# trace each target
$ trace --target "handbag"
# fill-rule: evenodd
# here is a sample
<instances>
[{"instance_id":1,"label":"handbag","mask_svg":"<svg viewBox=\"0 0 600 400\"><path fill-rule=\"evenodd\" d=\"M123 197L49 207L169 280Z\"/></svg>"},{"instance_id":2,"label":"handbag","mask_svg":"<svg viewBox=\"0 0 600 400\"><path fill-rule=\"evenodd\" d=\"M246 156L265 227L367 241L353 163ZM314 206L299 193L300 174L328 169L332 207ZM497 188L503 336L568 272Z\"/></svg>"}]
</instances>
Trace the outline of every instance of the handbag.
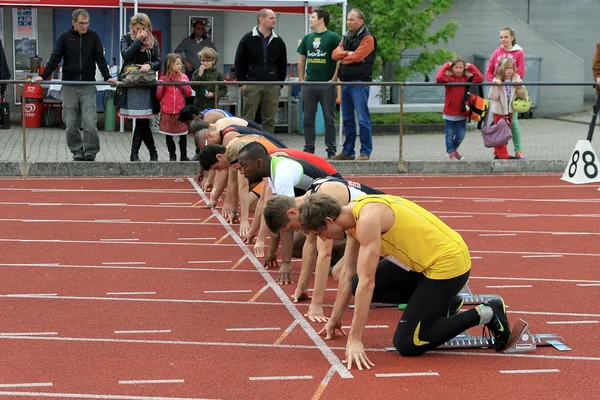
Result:
<instances>
[{"instance_id":1,"label":"handbag","mask_svg":"<svg viewBox=\"0 0 600 400\"><path fill-rule=\"evenodd\" d=\"M490 148L506 144L510 140L512 139L512 135L511 130L508 125L504 118L500 120L495 124L488 126L489 113L486 113L484 118L483 125L481 131L485 147Z\"/></svg>"},{"instance_id":2,"label":"handbag","mask_svg":"<svg viewBox=\"0 0 600 400\"><path fill-rule=\"evenodd\" d=\"M124 68L119 80L127 84L151 84L157 82L156 75L156 71L150 70L145 72L141 72L140 68L136 65L131 65Z\"/></svg>"},{"instance_id":3,"label":"handbag","mask_svg":"<svg viewBox=\"0 0 600 400\"><path fill-rule=\"evenodd\" d=\"M512 103L513 110L516 112L521 113L526 113L530 110L531 106L531 102L528 92L527 94L527 98L525 99L515 98Z\"/></svg>"}]
</instances>

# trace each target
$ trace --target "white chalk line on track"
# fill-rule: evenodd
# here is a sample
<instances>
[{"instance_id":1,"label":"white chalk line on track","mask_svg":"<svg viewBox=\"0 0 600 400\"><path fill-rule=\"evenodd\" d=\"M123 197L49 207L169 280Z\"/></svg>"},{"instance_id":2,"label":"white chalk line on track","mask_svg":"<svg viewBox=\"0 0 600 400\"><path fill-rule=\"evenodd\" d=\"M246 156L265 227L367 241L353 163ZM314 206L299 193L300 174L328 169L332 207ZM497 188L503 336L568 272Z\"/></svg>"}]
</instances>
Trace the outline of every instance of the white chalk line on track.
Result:
<instances>
[{"instance_id":1,"label":"white chalk line on track","mask_svg":"<svg viewBox=\"0 0 600 400\"><path fill-rule=\"evenodd\" d=\"M353 376L340 360L307 321L294 305L287 295L275 281L273 277L266 271L258 260L228 223L224 219L218 211L212 209L212 212L227 231L247 257L252 263L272 289L289 312L319 349L330 364L336 368L336 372L343 378L353 378ZM203 200L207 203L209 200L194 179L188 178L188 180L196 190Z\"/></svg>"},{"instance_id":2,"label":"white chalk line on track","mask_svg":"<svg viewBox=\"0 0 600 400\"><path fill-rule=\"evenodd\" d=\"M36 383L0 383L0 388L11 388L30 387L52 387L54 383L50 382L40 382Z\"/></svg>"},{"instance_id":3,"label":"white chalk line on track","mask_svg":"<svg viewBox=\"0 0 600 400\"><path fill-rule=\"evenodd\" d=\"M0 396L11 396L45 398L43 397L52 398L65 398L88 399L126 400L214 400L216 399L198 398L194 398L151 396L116 395L106 394L93 394L71 393L41 392L24 392L4 391L0 391Z\"/></svg>"},{"instance_id":4,"label":"white chalk line on track","mask_svg":"<svg viewBox=\"0 0 600 400\"><path fill-rule=\"evenodd\" d=\"M183 208L187 209L191 208L191 205L166 205L150 204L146 204L114 203L73 203L43 202L0 202L0 205L16 205L39 206L74 207L78 206L85 207L134 207L139 208L139 207L147 209L148 208Z\"/></svg>"},{"instance_id":5,"label":"white chalk line on track","mask_svg":"<svg viewBox=\"0 0 600 400\"><path fill-rule=\"evenodd\" d=\"M0 336L43 336L58 335L58 332L17 332L13 333L9 332L3 332L5 333L0 333Z\"/></svg>"},{"instance_id":6,"label":"white chalk line on track","mask_svg":"<svg viewBox=\"0 0 600 400\"><path fill-rule=\"evenodd\" d=\"M171 333L171 330L117 330L119 331L114 331L115 334L144 334L163 333Z\"/></svg>"},{"instance_id":7,"label":"white chalk line on track","mask_svg":"<svg viewBox=\"0 0 600 400\"><path fill-rule=\"evenodd\" d=\"M487 285L486 288L531 288L534 286L530 285Z\"/></svg>"},{"instance_id":8,"label":"white chalk line on track","mask_svg":"<svg viewBox=\"0 0 600 400\"><path fill-rule=\"evenodd\" d=\"M260 331L279 331L282 329L278 327L258 327L256 328L226 328L226 331L231 332Z\"/></svg>"},{"instance_id":9,"label":"white chalk line on track","mask_svg":"<svg viewBox=\"0 0 600 400\"><path fill-rule=\"evenodd\" d=\"M501 190L512 189L553 189L558 188L562 189L569 188L583 188L583 186L579 186L571 185L567 186L563 185L525 185L521 186L517 185L491 186L464 186L454 185L452 186L393 186L385 187L377 186L377 189L382 190L392 190L396 189L401 190L433 190L476 189L478 190L483 189L497 189Z\"/></svg>"},{"instance_id":10,"label":"white chalk line on track","mask_svg":"<svg viewBox=\"0 0 600 400\"><path fill-rule=\"evenodd\" d=\"M157 340L98 338L52 337L12 336L6 337L0 337L0 340L38 340L55 341L78 342L107 343L120 343L141 344L164 345L197 346L257 348L287 349L302 350L320 350L316 345L305 345L283 344L259 343L221 342L205 342L174 340ZM600 357L590 356L575 356L553 355L529 354L516 354L498 353L494 351L476 352L461 352L453 350L449 351L439 350L434 350L427 353L436 354L453 355L476 356L530 358L560 360L585 361L591 361L600 362ZM364 348L368 352L387 352L386 348ZM345 351L345 347L330 347L330 350Z\"/></svg>"},{"instance_id":11,"label":"white chalk line on track","mask_svg":"<svg viewBox=\"0 0 600 400\"><path fill-rule=\"evenodd\" d=\"M0 191L22 191L36 193L66 193L64 192L73 193L118 193L133 194L137 193L176 194L197 194L193 189L120 189L58 189L54 188L50 189L16 188L0 188Z\"/></svg>"},{"instance_id":12,"label":"white chalk line on track","mask_svg":"<svg viewBox=\"0 0 600 400\"><path fill-rule=\"evenodd\" d=\"M123 241L115 240L80 240L58 239L24 239L0 238L0 242L32 243L54 243L89 244L101 244L110 245L117 244L140 245L178 246L208 246L231 247L238 247L238 244L232 244L222 243L216 244L212 243L190 242L154 242L150 241L146 242L142 241L127 240Z\"/></svg>"},{"instance_id":13,"label":"white chalk line on track","mask_svg":"<svg viewBox=\"0 0 600 400\"><path fill-rule=\"evenodd\" d=\"M222 226L218 223L202 223L200 219L190 220L183 220L147 221L134 221L122 219L116 220L70 220L48 219L35 219L1 218L0 222L11 222L34 223L77 223L94 224L92 223L101 224L123 224L146 225L190 225L195 226L199 225L206 226Z\"/></svg>"},{"instance_id":14,"label":"white chalk line on track","mask_svg":"<svg viewBox=\"0 0 600 400\"><path fill-rule=\"evenodd\" d=\"M520 218L525 217L529 218L540 217L546 218L547 217L573 218L577 217L588 218L600 218L600 214L550 214L529 213L499 212L481 212L461 211L431 210L429 211L439 216L446 215L460 215L483 216L497 216L511 218Z\"/></svg>"},{"instance_id":15,"label":"white chalk line on track","mask_svg":"<svg viewBox=\"0 0 600 400\"><path fill-rule=\"evenodd\" d=\"M561 325L580 324L597 324L600 322L597 320L583 320L581 321L547 321L547 324L554 325Z\"/></svg>"},{"instance_id":16,"label":"white chalk line on track","mask_svg":"<svg viewBox=\"0 0 600 400\"><path fill-rule=\"evenodd\" d=\"M248 273L260 273L255 269L234 269L209 268L173 267L135 266L101 265L74 265L55 263L0 263L0 267L43 268L91 269L115 269L138 270L163 271L176 271L213 272ZM522 281L560 283L575 283L579 286L584 287L588 286L592 287L596 286L600 286L600 280L577 279L544 278L522 277L502 277L498 276L494 277L486 276L470 276L469 279L478 280L491 280ZM213 261L216 263L231 263L234 261ZM333 291L338 290L334 288L329 288L325 290ZM472 257L472 259L481 259L481 257ZM276 274L276 271L271 271L270 274ZM292 272L292 274L300 274L297 272Z\"/></svg>"},{"instance_id":17,"label":"white chalk line on track","mask_svg":"<svg viewBox=\"0 0 600 400\"><path fill-rule=\"evenodd\" d=\"M179 383L185 383L184 379L156 379L154 380L120 380L119 383L124 385L129 384L137 385L142 384L158 384Z\"/></svg>"},{"instance_id":18,"label":"white chalk line on track","mask_svg":"<svg viewBox=\"0 0 600 400\"><path fill-rule=\"evenodd\" d=\"M375 374L375 377L380 378L406 377L413 377L434 376L439 376L439 373L431 371L429 372L418 372L396 373L383 373Z\"/></svg>"},{"instance_id":19,"label":"white chalk line on track","mask_svg":"<svg viewBox=\"0 0 600 400\"><path fill-rule=\"evenodd\" d=\"M546 373L557 373L561 371L558 369L524 369L522 370L500 370L498 371L502 374L527 374Z\"/></svg>"},{"instance_id":20,"label":"white chalk line on track","mask_svg":"<svg viewBox=\"0 0 600 400\"><path fill-rule=\"evenodd\" d=\"M532 202L569 203L600 203L600 199L578 199L574 198L556 199L546 199L524 198L493 198L495 197L484 198L460 197L456 196L403 196L413 201L417 201L420 199L430 199L453 200L464 200L476 202Z\"/></svg>"},{"instance_id":21,"label":"white chalk line on track","mask_svg":"<svg viewBox=\"0 0 600 400\"><path fill-rule=\"evenodd\" d=\"M277 376L249 377L250 382L251 381L272 381L293 380L310 380L314 379L312 375L297 375L295 376Z\"/></svg>"},{"instance_id":22,"label":"white chalk line on track","mask_svg":"<svg viewBox=\"0 0 600 400\"><path fill-rule=\"evenodd\" d=\"M495 230L473 229L456 229L456 231L461 232L483 233L506 234L533 234L556 235L572 235L576 236L595 235L600 235L600 232L567 232L545 231L536 231L506 230Z\"/></svg>"},{"instance_id":23,"label":"white chalk line on track","mask_svg":"<svg viewBox=\"0 0 600 400\"><path fill-rule=\"evenodd\" d=\"M147 263L145 262L132 262L134 261L128 262L120 262L114 261L116 262L104 262L101 264L106 265L144 265Z\"/></svg>"}]
</instances>

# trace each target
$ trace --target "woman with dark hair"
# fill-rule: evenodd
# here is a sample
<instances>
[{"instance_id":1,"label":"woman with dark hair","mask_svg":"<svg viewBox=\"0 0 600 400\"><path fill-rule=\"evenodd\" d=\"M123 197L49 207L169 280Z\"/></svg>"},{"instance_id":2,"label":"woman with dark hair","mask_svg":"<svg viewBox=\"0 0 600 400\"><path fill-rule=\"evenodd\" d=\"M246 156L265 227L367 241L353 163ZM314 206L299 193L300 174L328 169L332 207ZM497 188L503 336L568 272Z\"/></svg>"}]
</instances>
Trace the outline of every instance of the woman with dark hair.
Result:
<instances>
[{"instance_id":1,"label":"woman with dark hair","mask_svg":"<svg viewBox=\"0 0 600 400\"><path fill-rule=\"evenodd\" d=\"M139 161L139 150L143 141L149 151L150 155L150 161L158 161L158 156L155 146L150 124L152 118L160 111L158 101L156 97L156 87L149 88L142 87L138 88L122 88L123 94L121 100L119 116L136 120L132 141L130 161ZM155 71L160 71L161 65L161 59L158 41L152 36L152 25L148 16L143 13L137 13L130 20L130 31L123 35L120 42L121 53L123 58L123 69L132 65L140 66L140 72Z\"/></svg>"}]
</instances>

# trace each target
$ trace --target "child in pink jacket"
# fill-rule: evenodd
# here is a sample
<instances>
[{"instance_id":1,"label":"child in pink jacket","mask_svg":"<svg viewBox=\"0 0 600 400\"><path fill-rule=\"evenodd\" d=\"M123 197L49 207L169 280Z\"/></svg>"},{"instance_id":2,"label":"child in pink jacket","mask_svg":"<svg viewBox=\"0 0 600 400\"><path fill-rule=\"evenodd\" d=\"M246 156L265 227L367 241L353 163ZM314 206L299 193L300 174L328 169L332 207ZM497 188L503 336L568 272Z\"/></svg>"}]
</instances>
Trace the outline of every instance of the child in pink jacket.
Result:
<instances>
[{"instance_id":1,"label":"child in pink jacket","mask_svg":"<svg viewBox=\"0 0 600 400\"><path fill-rule=\"evenodd\" d=\"M185 106L186 98L192 95L192 90L189 85L179 86L170 86L158 85L156 96L160 101L161 114L160 119L160 132L166 136L166 142L170 157L170 161L176 161L176 148L173 136L179 136L180 161L191 161L187 156L187 138L188 128L186 124L178 121L179 111ZM179 55L171 53L166 56L165 61L165 73L159 80L163 82L178 82L189 81L188 77L181 72L183 64L181 57Z\"/></svg>"}]
</instances>

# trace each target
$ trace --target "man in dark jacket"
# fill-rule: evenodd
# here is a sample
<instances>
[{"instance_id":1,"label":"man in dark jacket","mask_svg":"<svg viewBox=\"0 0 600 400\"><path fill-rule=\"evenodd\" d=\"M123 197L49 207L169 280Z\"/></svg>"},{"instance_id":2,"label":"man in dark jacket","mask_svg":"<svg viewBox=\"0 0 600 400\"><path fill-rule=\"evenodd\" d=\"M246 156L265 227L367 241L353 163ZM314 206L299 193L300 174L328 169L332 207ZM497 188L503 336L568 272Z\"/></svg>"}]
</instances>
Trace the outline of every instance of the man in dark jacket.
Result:
<instances>
[{"instance_id":1,"label":"man in dark jacket","mask_svg":"<svg viewBox=\"0 0 600 400\"><path fill-rule=\"evenodd\" d=\"M89 28L90 18L88 12L82 8L72 12L72 28L62 33L57 40L48 62L41 76L34 78L33 82L45 80L54 72L61 60L63 60L63 81L72 81L95 82L96 64L100 70L104 80L116 86L118 81L111 77L103 51L103 46L97 33ZM92 85L78 86L63 85L62 89L63 107L63 117L66 127L67 144L73 155L73 161L95 161L96 154L100 151L100 144L97 129L96 86ZM79 126L83 126L83 137L79 130Z\"/></svg>"},{"instance_id":2,"label":"man in dark jacket","mask_svg":"<svg viewBox=\"0 0 600 400\"><path fill-rule=\"evenodd\" d=\"M338 48L333 51L332 59L341 61L338 72L339 79L343 82L371 82L373 67L376 55L376 41L374 37L368 30L364 22L364 15L360 10L352 9L348 14L347 19L348 31L342 39ZM345 139L342 152L332 158L336 160L355 160L356 127L355 118L355 111L359 124L359 134L361 146L358 160L369 160L372 149L372 130L368 105L370 86L342 86L341 93L341 105Z\"/></svg>"},{"instance_id":3,"label":"man in dark jacket","mask_svg":"<svg viewBox=\"0 0 600 400\"><path fill-rule=\"evenodd\" d=\"M284 81L286 76L287 58L286 46L282 38L273 31L276 21L275 13L269 9L262 9L258 14L258 26L254 27L251 32L244 35L239 43L235 58L235 66L238 81ZM278 107L281 87L277 85L242 85L241 90L244 97L244 104L242 114L245 118L253 120L260 105L263 128L270 133L274 133L274 122Z\"/></svg>"}]
</instances>

